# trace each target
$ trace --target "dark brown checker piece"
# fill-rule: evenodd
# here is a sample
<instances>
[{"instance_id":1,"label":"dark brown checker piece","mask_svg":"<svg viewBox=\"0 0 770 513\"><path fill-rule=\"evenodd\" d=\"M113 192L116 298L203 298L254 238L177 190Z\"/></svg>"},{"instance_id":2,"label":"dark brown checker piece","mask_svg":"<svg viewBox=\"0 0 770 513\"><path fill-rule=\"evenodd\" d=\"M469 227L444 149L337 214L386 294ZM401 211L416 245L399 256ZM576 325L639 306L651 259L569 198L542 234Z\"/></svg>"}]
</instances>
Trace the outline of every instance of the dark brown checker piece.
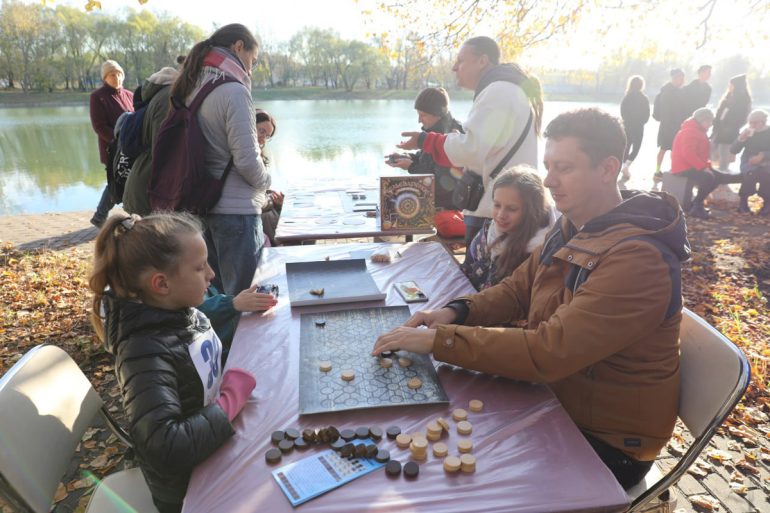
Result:
<instances>
[{"instance_id":1,"label":"dark brown checker piece","mask_svg":"<svg viewBox=\"0 0 770 513\"><path fill-rule=\"evenodd\" d=\"M358 457L362 458L367 456L367 446L364 444L357 444L355 447L355 453L356 457Z\"/></svg>"},{"instance_id":2,"label":"dark brown checker piece","mask_svg":"<svg viewBox=\"0 0 770 513\"><path fill-rule=\"evenodd\" d=\"M283 441L279 442L278 447L282 453L288 453L292 451L294 447L294 441L290 440L281 440Z\"/></svg>"},{"instance_id":3,"label":"dark brown checker piece","mask_svg":"<svg viewBox=\"0 0 770 513\"><path fill-rule=\"evenodd\" d=\"M385 470L387 475L392 476L400 476L402 468L401 463L397 460L390 460L386 465Z\"/></svg>"},{"instance_id":4,"label":"dark brown checker piece","mask_svg":"<svg viewBox=\"0 0 770 513\"><path fill-rule=\"evenodd\" d=\"M299 450L305 450L309 448L309 444L301 438L299 438L293 441L294 445L295 448Z\"/></svg>"},{"instance_id":5,"label":"dark brown checker piece","mask_svg":"<svg viewBox=\"0 0 770 513\"><path fill-rule=\"evenodd\" d=\"M369 437L369 428L367 427L360 427L356 429L355 434L356 432L356 437L360 439L365 439Z\"/></svg>"},{"instance_id":6,"label":"dark brown checker piece","mask_svg":"<svg viewBox=\"0 0 770 513\"><path fill-rule=\"evenodd\" d=\"M403 469L404 475L408 478L416 478L419 473L419 466L416 462L410 461L404 465Z\"/></svg>"},{"instance_id":7,"label":"dark brown checker piece","mask_svg":"<svg viewBox=\"0 0 770 513\"><path fill-rule=\"evenodd\" d=\"M330 444L331 448L336 451L340 451L346 444L346 442L342 439L338 439Z\"/></svg>"},{"instance_id":8,"label":"dark brown checker piece","mask_svg":"<svg viewBox=\"0 0 770 513\"><path fill-rule=\"evenodd\" d=\"M369 459L374 459L378 453L378 449L376 445L368 445L367 448L367 452L366 457Z\"/></svg>"},{"instance_id":9,"label":"dark brown checker piece","mask_svg":"<svg viewBox=\"0 0 770 513\"><path fill-rule=\"evenodd\" d=\"M353 453L355 449L354 445L351 443L347 443L340 449L340 453L342 457L350 457Z\"/></svg>"},{"instance_id":10,"label":"dark brown checker piece","mask_svg":"<svg viewBox=\"0 0 770 513\"><path fill-rule=\"evenodd\" d=\"M271 440L273 444L278 445L281 441L285 439L285 432L283 431L274 431L271 435Z\"/></svg>"},{"instance_id":11,"label":"dark brown checker piece","mask_svg":"<svg viewBox=\"0 0 770 513\"><path fill-rule=\"evenodd\" d=\"M276 448L270 448L265 454L265 458L267 463L271 464L275 464L281 461L282 454L280 450Z\"/></svg>"},{"instance_id":12,"label":"dark brown checker piece","mask_svg":"<svg viewBox=\"0 0 770 513\"><path fill-rule=\"evenodd\" d=\"M310 429L304 429L302 435L303 440L304 440L309 443L316 443L317 441L317 435L315 431L316 430Z\"/></svg>"},{"instance_id":13,"label":"dark brown checker piece","mask_svg":"<svg viewBox=\"0 0 770 513\"><path fill-rule=\"evenodd\" d=\"M400 433L401 435L401 431L400 427L396 426L391 426L386 429L387 434L387 437L392 440L394 440Z\"/></svg>"},{"instance_id":14,"label":"dark brown checker piece","mask_svg":"<svg viewBox=\"0 0 770 513\"><path fill-rule=\"evenodd\" d=\"M331 441L330 433L329 433L328 429L324 428L319 431L318 437L320 442L323 443L330 443Z\"/></svg>"},{"instance_id":15,"label":"dark brown checker piece","mask_svg":"<svg viewBox=\"0 0 770 513\"><path fill-rule=\"evenodd\" d=\"M379 463L385 463L389 461L390 459L390 454L388 450L384 449L379 449L381 450L378 450L375 456L375 460Z\"/></svg>"},{"instance_id":16,"label":"dark brown checker piece","mask_svg":"<svg viewBox=\"0 0 770 513\"><path fill-rule=\"evenodd\" d=\"M390 358L392 359L395 354L395 352L393 351L384 351L380 353L380 357L385 358Z\"/></svg>"},{"instance_id":17,"label":"dark brown checker piece","mask_svg":"<svg viewBox=\"0 0 770 513\"><path fill-rule=\"evenodd\" d=\"M383 432L382 429L376 426L373 426L369 428L369 437L376 441L377 441L381 440L383 436Z\"/></svg>"},{"instance_id":18,"label":"dark brown checker piece","mask_svg":"<svg viewBox=\"0 0 770 513\"><path fill-rule=\"evenodd\" d=\"M328 430L330 437L330 441L333 442L339 439L340 437L340 433L336 427L332 426L331 425L328 429Z\"/></svg>"},{"instance_id":19,"label":"dark brown checker piece","mask_svg":"<svg viewBox=\"0 0 770 513\"><path fill-rule=\"evenodd\" d=\"M341 438L348 442L356 438L356 433L354 430L348 429L343 429L340 433Z\"/></svg>"},{"instance_id":20,"label":"dark brown checker piece","mask_svg":"<svg viewBox=\"0 0 770 513\"><path fill-rule=\"evenodd\" d=\"M297 429L291 428L289 428L285 430L285 438L291 440L295 440L299 438L300 438L300 433Z\"/></svg>"}]
</instances>

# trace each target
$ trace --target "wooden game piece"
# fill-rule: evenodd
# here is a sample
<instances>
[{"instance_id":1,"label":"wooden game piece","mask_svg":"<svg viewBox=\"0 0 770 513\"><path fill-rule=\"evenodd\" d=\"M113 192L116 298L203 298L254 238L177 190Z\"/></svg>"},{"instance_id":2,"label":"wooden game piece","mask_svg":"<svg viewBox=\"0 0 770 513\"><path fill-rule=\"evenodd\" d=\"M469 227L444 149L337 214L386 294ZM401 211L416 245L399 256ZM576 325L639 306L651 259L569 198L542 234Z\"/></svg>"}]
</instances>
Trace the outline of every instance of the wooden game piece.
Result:
<instances>
[{"instance_id":1,"label":"wooden game piece","mask_svg":"<svg viewBox=\"0 0 770 513\"><path fill-rule=\"evenodd\" d=\"M391 258L389 254L377 253L373 253L370 258L372 262L377 263L389 263L391 262Z\"/></svg>"},{"instance_id":2,"label":"wooden game piece","mask_svg":"<svg viewBox=\"0 0 770 513\"><path fill-rule=\"evenodd\" d=\"M399 448L405 449L409 447L412 441L412 437L410 435L403 433L400 434L396 436L396 443Z\"/></svg>"},{"instance_id":3,"label":"wooden game piece","mask_svg":"<svg viewBox=\"0 0 770 513\"><path fill-rule=\"evenodd\" d=\"M364 443L360 443L355 445L355 455L358 457L366 457L367 453L367 447Z\"/></svg>"},{"instance_id":4,"label":"wooden game piece","mask_svg":"<svg viewBox=\"0 0 770 513\"><path fill-rule=\"evenodd\" d=\"M376 426L371 426L369 429L369 437L375 441L377 441L381 440L383 436L383 432L382 429Z\"/></svg>"},{"instance_id":5,"label":"wooden game piece","mask_svg":"<svg viewBox=\"0 0 770 513\"><path fill-rule=\"evenodd\" d=\"M420 431L412 433L411 434L412 439L419 438L426 439L427 441L427 438L423 432L418 432Z\"/></svg>"},{"instance_id":6,"label":"wooden game piece","mask_svg":"<svg viewBox=\"0 0 770 513\"><path fill-rule=\"evenodd\" d=\"M355 449L355 446L351 443L346 443L340 450L340 455L345 458L346 458L350 457L353 453Z\"/></svg>"},{"instance_id":7,"label":"wooden game piece","mask_svg":"<svg viewBox=\"0 0 770 513\"><path fill-rule=\"evenodd\" d=\"M353 430L349 429L345 429L340 432L340 437L347 442L348 442L356 438L356 432Z\"/></svg>"},{"instance_id":8,"label":"wooden game piece","mask_svg":"<svg viewBox=\"0 0 770 513\"><path fill-rule=\"evenodd\" d=\"M331 434L328 428L324 428L320 430L319 429L319 433L318 437L320 442L326 444L326 443L330 443L332 441L331 436Z\"/></svg>"},{"instance_id":9,"label":"wooden game piece","mask_svg":"<svg viewBox=\"0 0 770 513\"><path fill-rule=\"evenodd\" d=\"M326 323L325 319L316 319L314 322L315 326L320 327L325 327Z\"/></svg>"},{"instance_id":10,"label":"wooden game piece","mask_svg":"<svg viewBox=\"0 0 770 513\"><path fill-rule=\"evenodd\" d=\"M413 437L412 440L411 445L419 450L423 450L427 449L428 445L429 445L427 439L426 439L422 437Z\"/></svg>"},{"instance_id":11,"label":"wooden game piece","mask_svg":"<svg viewBox=\"0 0 770 513\"><path fill-rule=\"evenodd\" d=\"M331 426L327 429L329 433L330 442L334 442L338 440L340 438L340 434L337 428L333 426Z\"/></svg>"},{"instance_id":12,"label":"wooden game piece","mask_svg":"<svg viewBox=\"0 0 770 513\"><path fill-rule=\"evenodd\" d=\"M461 466L461 461L459 457L453 456L449 456L444 459L443 466L444 470L449 473L454 473L460 470Z\"/></svg>"},{"instance_id":13,"label":"wooden game piece","mask_svg":"<svg viewBox=\"0 0 770 513\"><path fill-rule=\"evenodd\" d=\"M291 440L295 440L299 438L300 438L300 433L297 429L291 428L289 428L285 430L285 438Z\"/></svg>"},{"instance_id":14,"label":"wooden game piece","mask_svg":"<svg viewBox=\"0 0 770 513\"><path fill-rule=\"evenodd\" d=\"M367 427L360 427L356 429L356 437L359 439L365 439L369 437L369 428Z\"/></svg>"},{"instance_id":15,"label":"wooden game piece","mask_svg":"<svg viewBox=\"0 0 770 513\"><path fill-rule=\"evenodd\" d=\"M279 449L275 448L270 448L265 454L265 459L268 464L276 464L281 461L282 453Z\"/></svg>"},{"instance_id":16,"label":"wooden game piece","mask_svg":"<svg viewBox=\"0 0 770 513\"><path fill-rule=\"evenodd\" d=\"M427 440L434 442L438 442L441 438L441 434L440 433L444 431L443 430L437 434L435 432L431 432L429 431L426 436Z\"/></svg>"},{"instance_id":17,"label":"wooden game piece","mask_svg":"<svg viewBox=\"0 0 770 513\"><path fill-rule=\"evenodd\" d=\"M461 468L462 473L471 473L475 472L476 468L476 459L474 455L468 454L464 454L460 456Z\"/></svg>"},{"instance_id":18,"label":"wooden game piece","mask_svg":"<svg viewBox=\"0 0 770 513\"><path fill-rule=\"evenodd\" d=\"M278 447L282 453L287 453L291 452L294 448L294 442L291 440L286 440L286 439L279 442Z\"/></svg>"},{"instance_id":19,"label":"wooden game piece","mask_svg":"<svg viewBox=\"0 0 770 513\"><path fill-rule=\"evenodd\" d=\"M271 440L274 445L278 445L281 441L285 439L285 433L286 432L278 430L280 431L274 431L271 435Z\"/></svg>"},{"instance_id":20,"label":"wooden game piece","mask_svg":"<svg viewBox=\"0 0 770 513\"><path fill-rule=\"evenodd\" d=\"M309 290L310 295L311 294L319 297L324 295L325 288L321 288L319 289L313 289Z\"/></svg>"},{"instance_id":21,"label":"wooden game piece","mask_svg":"<svg viewBox=\"0 0 770 513\"><path fill-rule=\"evenodd\" d=\"M468 453L472 451L473 449L473 444L472 440L468 439L462 439L457 442L458 451L461 453Z\"/></svg>"},{"instance_id":22,"label":"wooden game piece","mask_svg":"<svg viewBox=\"0 0 770 513\"><path fill-rule=\"evenodd\" d=\"M302 437L306 442L311 443L316 443L317 441L317 435L314 429L305 429L302 433Z\"/></svg>"},{"instance_id":23,"label":"wooden game piece","mask_svg":"<svg viewBox=\"0 0 770 513\"><path fill-rule=\"evenodd\" d=\"M416 462L410 461L404 465L403 470L404 476L408 478L413 479L417 477L419 473L419 466Z\"/></svg>"},{"instance_id":24,"label":"wooden game piece","mask_svg":"<svg viewBox=\"0 0 770 513\"><path fill-rule=\"evenodd\" d=\"M373 459L377 456L378 450L377 446L372 444L373 445L368 445L366 448L366 458L369 459Z\"/></svg>"},{"instance_id":25,"label":"wooden game piece","mask_svg":"<svg viewBox=\"0 0 770 513\"><path fill-rule=\"evenodd\" d=\"M396 438L400 433L401 435L401 431L400 427L396 426L391 426L386 429L387 434L387 437L392 440L396 439Z\"/></svg>"},{"instance_id":26,"label":"wooden game piece","mask_svg":"<svg viewBox=\"0 0 770 513\"><path fill-rule=\"evenodd\" d=\"M298 438L292 442L294 442L294 447L299 450L305 450L309 448L309 444L303 439L302 438Z\"/></svg>"},{"instance_id":27,"label":"wooden game piece","mask_svg":"<svg viewBox=\"0 0 770 513\"><path fill-rule=\"evenodd\" d=\"M444 442L434 443L432 448L434 456L440 458L446 457L448 453L448 447Z\"/></svg>"},{"instance_id":28,"label":"wooden game piece","mask_svg":"<svg viewBox=\"0 0 770 513\"><path fill-rule=\"evenodd\" d=\"M375 460L379 463L385 463L389 461L390 459L390 454L388 450L384 449L379 449L381 450L378 450L375 456Z\"/></svg>"},{"instance_id":29,"label":"wooden game piece","mask_svg":"<svg viewBox=\"0 0 770 513\"><path fill-rule=\"evenodd\" d=\"M413 458L420 460L424 460L427 456L427 452L428 442L426 439L417 437L419 438L413 438L410 446L410 450Z\"/></svg>"},{"instance_id":30,"label":"wooden game piece","mask_svg":"<svg viewBox=\"0 0 770 513\"><path fill-rule=\"evenodd\" d=\"M340 451L347 442L340 438L335 441L331 443L330 447L334 450L336 451Z\"/></svg>"},{"instance_id":31,"label":"wooden game piece","mask_svg":"<svg viewBox=\"0 0 770 513\"><path fill-rule=\"evenodd\" d=\"M472 432L473 427L471 423L467 421L459 421L456 426L458 434L466 436L471 434Z\"/></svg>"},{"instance_id":32,"label":"wooden game piece","mask_svg":"<svg viewBox=\"0 0 770 513\"><path fill-rule=\"evenodd\" d=\"M393 364L393 360L390 358L382 358L381 357L380 362L381 367L386 368L391 368Z\"/></svg>"},{"instance_id":33,"label":"wooden game piece","mask_svg":"<svg viewBox=\"0 0 770 513\"><path fill-rule=\"evenodd\" d=\"M341 376L342 380L349 382L354 380L355 378L355 372L351 370L346 370L341 373Z\"/></svg>"},{"instance_id":34,"label":"wooden game piece","mask_svg":"<svg viewBox=\"0 0 770 513\"><path fill-rule=\"evenodd\" d=\"M333 367L332 366L332 362L330 361L322 361L319 363L319 367L320 371L325 373L331 371Z\"/></svg>"},{"instance_id":35,"label":"wooden game piece","mask_svg":"<svg viewBox=\"0 0 770 513\"><path fill-rule=\"evenodd\" d=\"M440 417L436 419L436 423L445 431L449 434L450 427L448 421L442 417Z\"/></svg>"},{"instance_id":36,"label":"wooden game piece","mask_svg":"<svg viewBox=\"0 0 770 513\"><path fill-rule=\"evenodd\" d=\"M467 411L461 408L458 408L452 411L452 417L456 422L467 420Z\"/></svg>"},{"instance_id":37,"label":"wooden game piece","mask_svg":"<svg viewBox=\"0 0 770 513\"><path fill-rule=\"evenodd\" d=\"M392 359L394 355L394 351L384 351L380 353L380 357L385 358L390 358Z\"/></svg>"},{"instance_id":38,"label":"wooden game piece","mask_svg":"<svg viewBox=\"0 0 770 513\"><path fill-rule=\"evenodd\" d=\"M480 400L474 400L476 399L469 401L469 407L470 411L475 412L480 412L482 411L484 407L484 403Z\"/></svg>"},{"instance_id":39,"label":"wooden game piece","mask_svg":"<svg viewBox=\"0 0 770 513\"><path fill-rule=\"evenodd\" d=\"M443 429L441 425L439 425L437 421L432 421L427 424L426 429L429 440L431 435L440 437L443 433Z\"/></svg>"},{"instance_id":40,"label":"wooden game piece","mask_svg":"<svg viewBox=\"0 0 770 513\"><path fill-rule=\"evenodd\" d=\"M416 390L422 387L422 382L419 378L415 377L411 378L408 382L408 387L411 389Z\"/></svg>"},{"instance_id":41,"label":"wooden game piece","mask_svg":"<svg viewBox=\"0 0 770 513\"><path fill-rule=\"evenodd\" d=\"M404 357L400 357L398 360L400 366L403 367L407 367L411 366L413 362L410 358Z\"/></svg>"},{"instance_id":42,"label":"wooden game piece","mask_svg":"<svg viewBox=\"0 0 770 513\"><path fill-rule=\"evenodd\" d=\"M389 460L385 468L386 474L390 476L400 476L402 468L401 463L397 460Z\"/></svg>"}]
</instances>

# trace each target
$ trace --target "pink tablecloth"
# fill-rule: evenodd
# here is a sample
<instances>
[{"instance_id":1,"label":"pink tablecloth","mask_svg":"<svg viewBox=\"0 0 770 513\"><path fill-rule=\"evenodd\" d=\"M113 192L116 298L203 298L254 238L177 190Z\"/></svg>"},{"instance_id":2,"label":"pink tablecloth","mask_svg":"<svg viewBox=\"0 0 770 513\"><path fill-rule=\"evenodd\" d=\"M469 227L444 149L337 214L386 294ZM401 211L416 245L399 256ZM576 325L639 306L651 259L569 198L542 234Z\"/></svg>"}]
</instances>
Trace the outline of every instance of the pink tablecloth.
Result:
<instances>
[{"instance_id":1,"label":"pink tablecloth","mask_svg":"<svg viewBox=\"0 0 770 513\"><path fill-rule=\"evenodd\" d=\"M442 364L438 366L438 375L451 401L449 405L375 409L298 417L299 314L355 307L342 305L290 309L284 267L286 261L315 260L360 257L367 253L389 251L395 256L392 264L367 263L375 281L387 295L386 305L404 304L392 285L397 281L416 280L431 299L427 304L412 304L412 310L436 307L473 290L449 255L438 243L415 243L406 245L362 244L330 245L266 249L255 279L261 283L274 283L282 287L278 306L266 315L246 315L240 322L227 365L246 368L255 374L258 383L247 406L235 421L236 435L193 473L183 511L187 513L227 512L231 513L292 511L291 506L270 475L274 468L265 463L264 454L271 446L270 433L277 429L335 426L340 429L376 425L384 428L397 424L404 432L425 431L426 422L440 416L450 418L451 408L467 407L469 399L482 399L485 404L484 412L468 414L473 426L474 455L478 458L476 474L445 475L441 460L429 455L416 481L388 478L383 471L376 471L300 506L301 511L343 512L418 511L457 512L622 511L628 504L625 493L595 454L547 387L484 375ZM384 439L379 445L390 450L393 457L406 462L410 451L398 449L393 441ZM316 448L283 456L282 465L306 457ZM444 440L457 455L456 442L460 437L454 432ZM382 306L382 302L367 302L357 307Z\"/></svg>"}]
</instances>

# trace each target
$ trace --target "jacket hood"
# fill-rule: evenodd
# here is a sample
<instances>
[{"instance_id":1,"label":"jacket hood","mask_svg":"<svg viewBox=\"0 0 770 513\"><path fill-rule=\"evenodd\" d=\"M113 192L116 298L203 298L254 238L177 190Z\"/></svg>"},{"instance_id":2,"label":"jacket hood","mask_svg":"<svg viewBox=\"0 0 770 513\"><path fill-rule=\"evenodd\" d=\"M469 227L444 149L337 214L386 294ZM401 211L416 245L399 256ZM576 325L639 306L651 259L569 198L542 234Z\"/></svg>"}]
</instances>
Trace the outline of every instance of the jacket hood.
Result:
<instances>
[{"instance_id":1,"label":"jacket hood","mask_svg":"<svg viewBox=\"0 0 770 513\"><path fill-rule=\"evenodd\" d=\"M621 238L640 236L646 236L651 237L666 245L682 262L690 258L690 246L687 237L687 228L683 213L676 199L664 192L651 192L632 190L621 191L623 200L619 205L609 212L591 220L580 231L588 236L595 233L605 232L611 228L617 228ZM609 240L616 239L612 236Z\"/></svg>"},{"instance_id":2,"label":"jacket hood","mask_svg":"<svg viewBox=\"0 0 770 513\"><path fill-rule=\"evenodd\" d=\"M693 118L687 118L681 125L680 130L687 132L692 132L694 131L702 134L708 132Z\"/></svg>"},{"instance_id":3,"label":"jacket hood","mask_svg":"<svg viewBox=\"0 0 770 513\"><path fill-rule=\"evenodd\" d=\"M104 341L106 350L112 354L116 354L117 347L133 333L143 331L158 333L166 333L170 331L183 330L196 322L194 313L194 309L188 308L174 311L157 308L135 301L115 297L113 291L106 291L102 304L103 311L105 339Z\"/></svg>"},{"instance_id":4,"label":"jacket hood","mask_svg":"<svg viewBox=\"0 0 770 513\"><path fill-rule=\"evenodd\" d=\"M462 124L452 116L451 112L447 112L446 114L442 115L438 121L433 126L427 127L423 127L422 130L428 132L435 132L443 134L447 134L455 129L463 133Z\"/></svg>"},{"instance_id":5,"label":"jacket hood","mask_svg":"<svg viewBox=\"0 0 770 513\"><path fill-rule=\"evenodd\" d=\"M142 86L142 100L145 104L150 101L152 97L165 87L171 85L179 75L179 71L174 68L170 67L164 67L149 77Z\"/></svg>"},{"instance_id":6,"label":"jacket hood","mask_svg":"<svg viewBox=\"0 0 770 513\"><path fill-rule=\"evenodd\" d=\"M513 83L517 85L521 86L527 78L526 74L515 64L501 64L492 67L485 72L480 79L474 93L474 100L488 86L492 83L500 81Z\"/></svg>"}]
</instances>

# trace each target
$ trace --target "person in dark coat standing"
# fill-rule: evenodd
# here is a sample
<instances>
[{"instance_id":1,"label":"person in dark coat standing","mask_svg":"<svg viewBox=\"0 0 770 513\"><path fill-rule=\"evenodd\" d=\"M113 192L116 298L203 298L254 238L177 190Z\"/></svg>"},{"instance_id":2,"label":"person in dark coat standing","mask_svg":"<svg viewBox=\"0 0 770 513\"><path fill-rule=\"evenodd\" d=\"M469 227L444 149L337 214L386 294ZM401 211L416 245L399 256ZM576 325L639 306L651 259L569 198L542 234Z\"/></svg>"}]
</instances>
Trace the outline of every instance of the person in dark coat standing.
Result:
<instances>
[{"instance_id":1,"label":"person in dark coat standing","mask_svg":"<svg viewBox=\"0 0 770 513\"><path fill-rule=\"evenodd\" d=\"M386 160L386 164L406 170L411 174L433 174L435 178L435 204L437 212L434 221L438 231L444 237L463 236L464 232L463 215L461 211L456 210L452 202L452 195L460 173L452 168L438 165L433 159L431 155L423 151L418 151L411 154L393 154ZM418 120L422 127L423 131L444 134L455 132L464 133L461 123L454 118L449 110L449 97L447 91L440 87L431 87L422 90L415 100L414 107L418 114Z\"/></svg>"},{"instance_id":2,"label":"person in dark coat standing","mask_svg":"<svg viewBox=\"0 0 770 513\"><path fill-rule=\"evenodd\" d=\"M636 75L629 78L625 95L621 103L621 115L627 138L627 145L625 150L624 161L621 171L624 180L628 180L630 176L629 167L639 153L643 138L644 126L648 121L650 116L650 106L648 97L644 93L645 82L642 76Z\"/></svg>"},{"instance_id":3,"label":"person in dark coat standing","mask_svg":"<svg viewBox=\"0 0 770 513\"><path fill-rule=\"evenodd\" d=\"M698 77L683 88L683 94L685 99L688 117L697 109L707 106L710 100L712 89L708 82L711 76L712 68L710 65L703 65L698 68Z\"/></svg>"},{"instance_id":4,"label":"person in dark coat standing","mask_svg":"<svg viewBox=\"0 0 770 513\"><path fill-rule=\"evenodd\" d=\"M106 167L108 163L108 153L107 148L114 138L114 129L117 121L121 114L134 111L132 92L123 88L124 72L121 66L115 60L106 60L101 67L101 74L104 84L99 88L90 94L90 118L92 126L98 137L98 144L100 160ZM107 185L106 184L96 211L89 222L95 226L100 227L105 221L110 210L116 203L116 198L112 198Z\"/></svg>"},{"instance_id":5,"label":"person in dark coat standing","mask_svg":"<svg viewBox=\"0 0 770 513\"><path fill-rule=\"evenodd\" d=\"M657 141L659 149L657 157L655 176L658 180L662 178L661 165L666 152L671 150L674 138L683 122L688 116L683 105L682 87L685 79L684 71L677 68L670 71L671 81L664 85L655 99L653 113L653 118L660 122Z\"/></svg>"},{"instance_id":6,"label":"person in dark coat standing","mask_svg":"<svg viewBox=\"0 0 770 513\"><path fill-rule=\"evenodd\" d=\"M729 172L729 164L734 160L735 156L730 150L730 146L737 139L740 128L744 125L751 110L752 101L748 86L746 75L742 74L732 77L729 82L727 90L721 100L715 116L712 133L713 151L712 160L718 159L720 171Z\"/></svg>"}]
</instances>

